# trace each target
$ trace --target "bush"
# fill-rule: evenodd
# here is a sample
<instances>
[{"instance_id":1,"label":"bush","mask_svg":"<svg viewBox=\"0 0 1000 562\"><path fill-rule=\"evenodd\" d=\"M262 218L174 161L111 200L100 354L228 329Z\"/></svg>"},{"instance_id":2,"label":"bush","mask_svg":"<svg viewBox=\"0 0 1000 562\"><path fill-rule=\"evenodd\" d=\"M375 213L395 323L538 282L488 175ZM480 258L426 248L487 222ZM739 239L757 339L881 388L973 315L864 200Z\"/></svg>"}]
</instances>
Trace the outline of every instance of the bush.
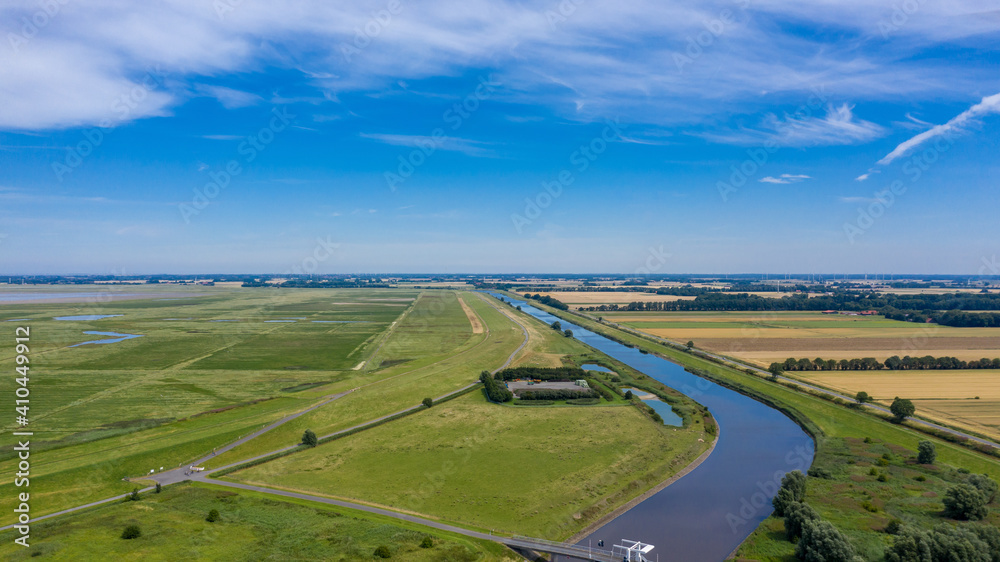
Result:
<instances>
[{"instance_id":1,"label":"bush","mask_svg":"<svg viewBox=\"0 0 1000 562\"><path fill-rule=\"evenodd\" d=\"M974 485L962 483L948 489L943 500L945 508L944 512L946 516L961 520L982 520L988 513L986 498Z\"/></svg>"},{"instance_id":2,"label":"bush","mask_svg":"<svg viewBox=\"0 0 1000 562\"><path fill-rule=\"evenodd\" d=\"M795 554L798 559L807 562L851 562L855 556L853 548L844 536L831 523L824 521L816 520L806 522L803 527L801 538L796 547Z\"/></svg>"},{"instance_id":3,"label":"bush","mask_svg":"<svg viewBox=\"0 0 1000 562\"><path fill-rule=\"evenodd\" d=\"M887 553L885 558L889 562L950 562L954 561L969 562L994 562L999 558L992 554L998 552L1000 538L996 529L981 525L970 527L956 527L944 525L927 532L912 528L906 528L902 530Z\"/></svg>"},{"instance_id":4,"label":"bush","mask_svg":"<svg viewBox=\"0 0 1000 562\"><path fill-rule=\"evenodd\" d=\"M966 480L967 483L978 489L985 499L986 503L990 503L996 496L998 489L997 483L991 479L987 474L974 474L969 476Z\"/></svg>"},{"instance_id":5,"label":"bush","mask_svg":"<svg viewBox=\"0 0 1000 562\"><path fill-rule=\"evenodd\" d=\"M211 509L206 517L206 521L210 522L214 522L218 521L220 517L220 512L216 509Z\"/></svg>"},{"instance_id":6,"label":"bush","mask_svg":"<svg viewBox=\"0 0 1000 562\"><path fill-rule=\"evenodd\" d=\"M808 476L817 478L826 479L832 479L833 477L832 472L826 468L820 467L812 467L807 472Z\"/></svg>"},{"instance_id":7,"label":"bush","mask_svg":"<svg viewBox=\"0 0 1000 562\"><path fill-rule=\"evenodd\" d=\"M387 559L391 557L391 553L388 547L384 545L380 545L382 546L377 547L374 552L374 556L380 558Z\"/></svg>"},{"instance_id":8,"label":"bush","mask_svg":"<svg viewBox=\"0 0 1000 562\"><path fill-rule=\"evenodd\" d=\"M138 487L135 487L128 497L128 500L133 501L139 501L141 498Z\"/></svg>"},{"instance_id":9,"label":"bush","mask_svg":"<svg viewBox=\"0 0 1000 562\"><path fill-rule=\"evenodd\" d=\"M301 443L307 446L312 447L316 447L318 444L318 439L315 433L310 429L306 429L302 437Z\"/></svg>"},{"instance_id":10,"label":"bush","mask_svg":"<svg viewBox=\"0 0 1000 562\"><path fill-rule=\"evenodd\" d=\"M807 522L820 520L820 516L812 507L807 504L799 502L790 502L785 509L786 513L784 523L787 538L790 542L802 536L803 527Z\"/></svg>"},{"instance_id":11,"label":"bush","mask_svg":"<svg viewBox=\"0 0 1000 562\"><path fill-rule=\"evenodd\" d=\"M573 332L569 329L565 329L563 332L563 335L568 338L573 336Z\"/></svg>"},{"instance_id":12,"label":"bush","mask_svg":"<svg viewBox=\"0 0 1000 562\"><path fill-rule=\"evenodd\" d=\"M889 479L888 475L884 473L881 473L876 479L880 482L887 482Z\"/></svg>"},{"instance_id":13,"label":"bush","mask_svg":"<svg viewBox=\"0 0 1000 562\"><path fill-rule=\"evenodd\" d=\"M422 400L423 407L424 406L427 408L431 408L434 404L433 399L429 397L427 397Z\"/></svg>"},{"instance_id":14,"label":"bush","mask_svg":"<svg viewBox=\"0 0 1000 562\"><path fill-rule=\"evenodd\" d=\"M425 536L420 544L420 547L423 548L427 549L428 548L432 548L434 545L433 539L429 536Z\"/></svg>"},{"instance_id":15,"label":"bush","mask_svg":"<svg viewBox=\"0 0 1000 562\"><path fill-rule=\"evenodd\" d=\"M159 482L157 482L155 486L155 493L159 494L160 493L162 492L162 484Z\"/></svg>"},{"instance_id":16,"label":"bush","mask_svg":"<svg viewBox=\"0 0 1000 562\"><path fill-rule=\"evenodd\" d=\"M125 527L121 535L121 539L129 540L139 538L141 535L141 530L139 526L134 524L130 524Z\"/></svg>"},{"instance_id":17,"label":"bush","mask_svg":"<svg viewBox=\"0 0 1000 562\"><path fill-rule=\"evenodd\" d=\"M901 521L898 519L893 519L885 526L884 532L891 535L897 535L901 532L902 525Z\"/></svg>"},{"instance_id":18,"label":"bush","mask_svg":"<svg viewBox=\"0 0 1000 562\"><path fill-rule=\"evenodd\" d=\"M918 449L917 462L920 464L933 464L936 459L936 449L934 443L926 440L923 440L918 443Z\"/></svg>"},{"instance_id":19,"label":"bush","mask_svg":"<svg viewBox=\"0 0 1000 562\"><path fill-rule=\"evenodd\" d=\"M624 398L627 400L632 400L634 396L633 392L631 390L627 390L624 396Z\"/></svg>"}]
</instances>

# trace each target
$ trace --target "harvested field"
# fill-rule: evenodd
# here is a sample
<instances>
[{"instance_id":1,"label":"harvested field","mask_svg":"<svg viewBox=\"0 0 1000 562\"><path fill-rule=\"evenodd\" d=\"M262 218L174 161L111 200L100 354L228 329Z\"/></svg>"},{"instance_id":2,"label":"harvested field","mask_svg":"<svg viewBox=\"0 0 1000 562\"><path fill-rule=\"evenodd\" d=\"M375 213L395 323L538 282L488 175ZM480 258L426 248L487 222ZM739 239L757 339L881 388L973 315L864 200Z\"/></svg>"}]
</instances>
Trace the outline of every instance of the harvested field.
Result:
<instances>
[{"instance_id":1,"label":"harvested field","mask_svg":"<svg viewBox=\"0 0 1000 562\"><path fill-rule=\"evenodd\" d=\"M648 293L625 291L577 291L566 292L556 291L554 292L543 292L539 294L549 296L577 308L581 306L590 306L598 304L625 304L638 301L649 302L671 302L679 300L692 300L696 297L668 295L660 295Z\"/></svg>"},{"instance_id":2,"label":"harvested field","mask_svg":"<svg viewBox=\"0 0 1000 562\"><path fill-rule=\"evenodd\" d=\"M913 400L919 414L996 437L1000 435L1000 370L928 370L924 371L840 371L791 373L798 377L851 395L863 390L887 406L896 395Z\"/></svg>"}]
</instances>

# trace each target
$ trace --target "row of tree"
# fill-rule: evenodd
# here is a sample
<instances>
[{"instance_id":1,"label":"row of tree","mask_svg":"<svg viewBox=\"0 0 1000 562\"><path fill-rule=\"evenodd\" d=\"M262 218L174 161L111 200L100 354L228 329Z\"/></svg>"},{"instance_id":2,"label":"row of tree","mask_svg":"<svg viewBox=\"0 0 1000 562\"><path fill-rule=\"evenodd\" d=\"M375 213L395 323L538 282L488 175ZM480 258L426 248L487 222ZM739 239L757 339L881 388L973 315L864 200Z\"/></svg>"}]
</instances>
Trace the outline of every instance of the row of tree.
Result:
<instances>
[{"instance_id":1,"label":"row of tree","mask_svg":"<svg viewBox=\"0 0 1000 562\"><path fill-rule=\"evenodd\" d=\"M1000 369L1000 358L989 359L989 358L967 361L948 356L938 357L930 356L916 357L906 356L901 359L898 355L887 358L883 363L872 357L839 360L817 358L812 360L805 358L789 358L780 363L773 363L769 369L772 373L775 367L783 371L822 371L841 370L845 371L872 370L943 370L966 369Z\"/></svg>"},{"instance_id":2,"label":"row of tree","mask_svg":"<svg viewBox=\"0 0 1000 562\"><path fill-rule=\"evenodd\" d=\"M519 379L532 379L546 381L551 381L555 380L564 381L586 379L586 371L577 367L564 367L552 368L524 366L504 369L495 374L495 379L503 381L507 381Z\"/></svg>"},{"instance_id":3,"label":"row of tree","mask_svg":"<svg viewBox=\"0 0 1000 562\"><path fill-rule=\"evenodd\" d=\"M592 389L585 389L581 388L580 390L564 389L549 389L527 390L521 391L518 397L521 400L547 400L551 401L568 400L580 398L598 398L598 394Z\"/></svg>"},{"instance_id":4,"label":"row of tree","mask_svg":"<svg viewBox=\"0 0 1000 562\"><path fill-rule=\"evenodd\" d=\"M528 299L536 300L541 303L560 310L568 310L568 305L548 295L534 294L527 293L523 296Z\"/></svg>"},{"instance_id":5,"label":"row of tree","mask_svg":"<svg viewBox=\"0 0 1000 562\"><path fill-rule=\"evenodd\" d=\"M483 370L480 376L480 379L489 400L500 403L512 401L513 397L513 393L502 384L487 371Z\"/></svg>"},{"instance_id":6,"label":"row of tree","mask_svg":"<svg viewBox=\"0 0 1000 562\"><path fill-rule=\"evenodd\" d=\"M1000 293L965 293L914 295L882 294L870 291L857 291L841 290L829 295L811 296L801 293L778 298L764 297L748 293L708 292L693 299L668 302L633 302L625 305L609 304L585 308L591 311L816 311L830 310L851 311L876 310L903 314L912 314L916 311L929 311L928 317L934 315L947 322L978 322L969 315L963 315L960 311L1000 311Z\"/></svg>"}]
</instances>

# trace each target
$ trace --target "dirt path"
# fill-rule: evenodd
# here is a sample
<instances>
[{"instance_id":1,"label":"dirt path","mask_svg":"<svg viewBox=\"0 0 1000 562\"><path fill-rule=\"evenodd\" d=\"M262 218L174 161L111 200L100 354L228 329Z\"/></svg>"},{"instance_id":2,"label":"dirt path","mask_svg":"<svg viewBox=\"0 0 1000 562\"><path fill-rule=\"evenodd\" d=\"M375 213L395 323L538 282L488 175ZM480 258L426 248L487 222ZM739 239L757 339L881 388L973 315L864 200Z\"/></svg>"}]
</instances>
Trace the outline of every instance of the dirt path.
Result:
<instances>
[{"instance_id":1,"label":"dirt path","mask_svg":"<svg viewBox=\"0 0 1000 562\"><path fill-rule=\"evenodd\" d=\"M475 313L460 296L456 296L461 306L472 326L473 334L478 334L483 333L483 324Z\"/></svg>"}]
</instances>

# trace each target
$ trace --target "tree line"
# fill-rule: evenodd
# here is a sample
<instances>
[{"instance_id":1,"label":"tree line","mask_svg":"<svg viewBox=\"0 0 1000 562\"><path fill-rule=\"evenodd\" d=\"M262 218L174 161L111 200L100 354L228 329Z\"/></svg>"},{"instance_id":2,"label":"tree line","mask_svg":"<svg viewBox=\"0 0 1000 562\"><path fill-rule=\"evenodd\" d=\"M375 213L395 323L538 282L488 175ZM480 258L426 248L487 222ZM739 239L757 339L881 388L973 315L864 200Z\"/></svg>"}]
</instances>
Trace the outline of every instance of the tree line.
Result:
<instances>
[{"instance_id":1,"label":"tree line","mask_svg":"<svg viewBox=\"0 0 1000 562\"><path fill-rule=\"evenodd\" d=\"M560 310L568 310L568 305L548 295L535 294L525 293L525 298L539 301L541 303Z\"/></svg>"},{"instance_id":2,"label":"tree line","mask_svg":"<svg viewBox=\"0 0 1000 562\"><path fill-rule=\"evenodd\" d=\"M518 379L535 379L545 381L560 380L558 381L578 380L586 378L586 371L577 367L560 367L556 368L530 367L525 366L504 369L498 372L495 376L496 380L507 381Z\"/></svg>"},{"instance_id":3,"label":"tree line","mask_svg":"<svg viewBox=\"0 0 1000 562\"><path fill-rule=\"evenodd\" d=\"M513 397L513 393L502 384L487 371L481 371L480 379L489 400L500 403L512 401Z\"/></svg>"},{"instance_id":4,"label":"tree line","mask_svg":"<svg viewBox=\"0 0 1000 562\"><path fill-rule=\"evenodd\" d=\"M599 398L598 394L592 389L581 389L580 390L564 389L548 389L526 390L521 391L517 398L520 400L548 400L552 401L567 400L581 398Z\"/></svg>"},{"instance_id":5,"label":"tree line","mask_svg":"<svg viewBox=\"0 0 1000 562\"><path fill-rule=\"evenodd\" d=\"M839 360L817 358L812 360L805 358L798 359L789 358L782 362L772 363L768 370L772 372L776 369L780 371L827 371L836 370L851 371L880 370L884 369L893 370L943 370L966 369L1000 369L1000 358L984 358L977 360L966 361L947 356L939 357L930 356L916 357L906 356L901 358L896 354L882 362L870 357L866 358L844 359Z\"/></svg>"}]
</instances>

